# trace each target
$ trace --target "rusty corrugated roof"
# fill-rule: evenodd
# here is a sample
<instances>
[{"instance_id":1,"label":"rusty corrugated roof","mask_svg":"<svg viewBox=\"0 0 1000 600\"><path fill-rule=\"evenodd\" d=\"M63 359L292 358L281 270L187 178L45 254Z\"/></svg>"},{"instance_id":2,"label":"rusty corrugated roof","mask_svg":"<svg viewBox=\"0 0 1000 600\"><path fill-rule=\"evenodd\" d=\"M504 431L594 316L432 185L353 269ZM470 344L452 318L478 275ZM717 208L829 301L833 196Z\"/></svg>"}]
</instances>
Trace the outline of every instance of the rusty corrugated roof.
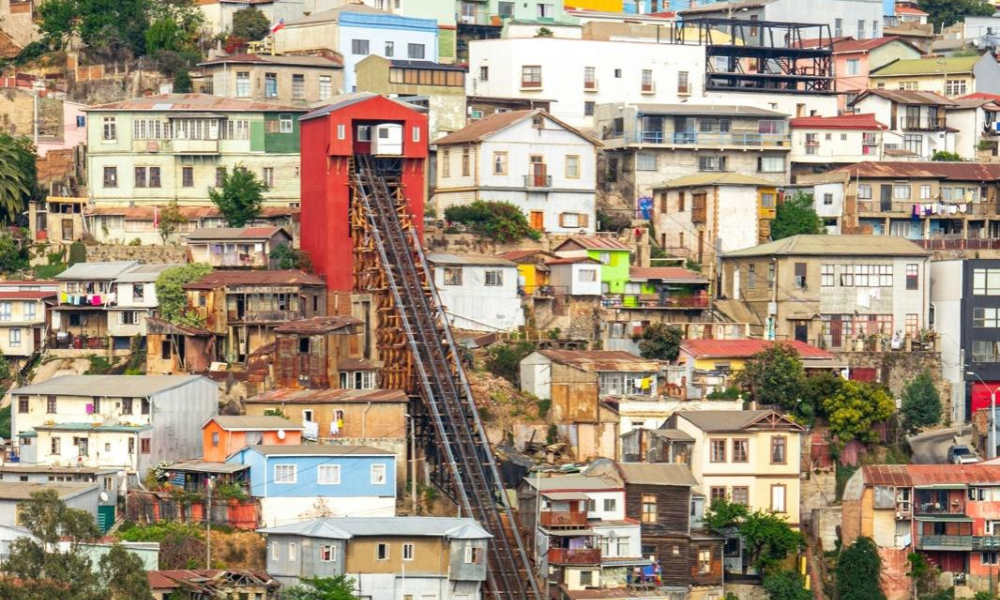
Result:
<instances>
[{"instance_id":1,"label":"rusty corrugated roof","mask_svg":"<svg viewBox=\"0 0 1000 600\"><path fill-rule=\"evenodd\" d=\"M295 270L217 270L207 274L197 281L185 285L184 289L215 289L221 287L237 285L265 285L288 286L325 286L324 282L318 276Z\"/></svg>"},{"instance_id":2,"label":"rusty corrugated roof","mask_svg":"<svg viewBox=\"0 0 1000 600\"><path fill-rule=\"evenodd\" d=\"M864 98L870 95L878 96L901 104L924 105L951 106L952 102L947 98L937 93L928 91L906 90L868 89L861 93L851 104L856 105Z\"/></svg>"},{"instance_id":3,"label":"rusty corrugated roof","mask_svg":"<svg viewBox=\"0 0 1000 600\"><path fill-rule=\"evenodd\" d=\"M593 350L589 351L575 350L549 350L539 350L540 354L555 362L573 366L585 371L626 372L645 372L658 371L662 365L660 361L645 359L625 351Z\"/></svg>"},{"instance_id":4,"label":"rusty corrugated roof","mask_svg":"<svg viewBox=\"0 0 1000 600\"><path fill-rule=\"evenodd\" d=\"M772 344L779 343L795 349L802 358L827 359L834 358L833 354L800 341L794 340L777 342L755 339L720 340L710 339L690 339L683 342L680 349L696 358L747 358L770 347Z\"/></svg>"},{"instance_id":5,"label":"rusty corrugated roof","mask_svg":"<svg viewBox=\"0 0 1000 600\"><path fill-rule=\"evenodd\" d=\"M921 178L984 182L1000 179L1000 164L992 163L931 161L920 162L910 161L892 162L858 162L834 170L848 174L853 178L878 178L907 179Z\"/></svg>"},{"instance_id":6,"label":"rusty corrugated roof","mask_svg":"<svg viewBox=\"0 0 1000 600\"><path fill-rule=\"evenodd\" d=\"M871 465L862 467L865 485L880 485L902 487L915 487L948 484L1000 484L1000 465L974 464L957 465L947 464L909 465Z\"/></svg>"},{"instance_id":7,"label":"rusty corrugated roof","mask_svg":"<svg viewBox=\"0 0 1000 600\"><path fill-rule=\"evenodd\" d=\"M553 250L558 253L565 246L575 244L584 249L591 250L610 250L627 251L631 252L633 249L614 238L602 236L572 236Z\"/></svg>"},{"instance_id":8,"label":"rusty corrugated roof","mask_svg":"<svg viewBox=\"0 0 1000 600\"><path fill-rule=\"evenodd\" d=\"M708 280L704 278L701 274L681 267L630 267L630 279L634 281L659 280L666 282L699 284L708 284Z\"/></svg>"},{"instance_id":9,"label":"rusty corrugated roof","mask_svg":"<svg viewBox=\"0 0 1000 600\"><path fill-rule=\"evenodd\" d=\"M303 333L307 334L318 333L325 333L339 330L349 326L363 323L362 320L349 316L338 315L334 316L320 316L304 319L290 321L278 326L274 328L275 333Z\"/></svg>"},{"instance_id":10,"label":"rusty corrugated roof","mask_svg":"<svg viewBox=\"0 0 1000 600\"><path fill-rule=\"evenodd\" d=\"M196 93L185 94L162 94L142 97L83 108L84 111L139 111L162 112L189 111L224 112L307 112L307 108L296 106L283 105Z\"/></svg>"},{"instance_id":11,"label":"rusty corrugated roof","mask_svg":"<svg viewBox=\"0 0 1000 600\"><path fill-rule=\"evenodd\" d=\"M360 403L372 402L403 403L408 402L408 396L401 390L380 389L368 390L333 389L309 390L275 389L248 399L244 402L255 404L291 403L296 404L333 403L355 402Z\"/></svg>"}]
</instances>

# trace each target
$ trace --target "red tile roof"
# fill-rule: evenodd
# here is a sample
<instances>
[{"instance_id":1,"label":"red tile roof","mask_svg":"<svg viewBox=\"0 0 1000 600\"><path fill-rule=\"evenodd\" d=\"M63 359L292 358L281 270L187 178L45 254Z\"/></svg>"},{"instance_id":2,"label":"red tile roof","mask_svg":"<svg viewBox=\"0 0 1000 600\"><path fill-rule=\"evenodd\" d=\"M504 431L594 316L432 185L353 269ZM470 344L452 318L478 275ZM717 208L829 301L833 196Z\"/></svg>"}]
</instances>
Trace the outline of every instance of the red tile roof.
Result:
<instances>
[{"instance_id":1,"label":"red tile roof","mask_svg":"<svg viewBox=\"0 0 1000 600\"><path fill-rule=\"evenodd\" d=\"M982 92L978 92L956 98L956 100L990 100L996 102L1000 102L1000 94L994 94Z\"/></svg>"},{"instance_id":2,"label":"red tile roof","mask_svg":"<svg viewBox=\"0 0 1000 600\"><path fill-rule=\"evenodd\" d=\"M37 300L57 296L57 291L5 291L0 287L0 299L8 300L23 299L33 299Z\"/></svg>"},{"instance_id":3,"label":"red tile roof","mask_svg":"<svg viewBox=\"0 0 1000 600\"><path fill-rule=\"evenodd\" d=\"M682 342L681 350L697 358L748 358L753 355L764 350L775 343L780 343L795 349L802 358L817 359L830 359L834 358L833 354L800 341L790 341L774 342L756 339L730 340L696 339Z\"/></svg>"},{"instance_id":4,"label":"red tile roof","mask_svg":"<svg viewBox=\"0 0 1000 600\"><path fill-rule=\"evenodd\" d=\"M929 13L923 11L913 7L906 6L900 5L895 6L895 13L898 15L902 14L922 16L929 16Z\"/></svg>"},{"instance_id":5,"label":"red tile roof","mask_svg":"<svg viewBox=\"0 0 1000 600\"><path fill-rule=\"evenodd\" d=\"M555 248L555 252L559 252L563 247L574 243L587 250L622 250L631 252L633 249L614 238L601 236L573 236L566 240L561 244Z\"/></svg>"},{"instance_id":6,"label":"red tile roof","mask_svg":"<svg viewBox=\"0 0 1000 600\"><path fill-rule=\"evenodd\" d=\"M862 467L864 480L867 485L882 485L902 487L921 486L940 484L1000 484L1000 465L975 464L957 465L946 464L916 465L874 465Z\"/></svg>"},{"instance_id":7,"label":"red tile roof","mask_svg":"<svg viewBox=\"0 0 1000 600\"><path fill-rule=\"evenodd\" d=\"M802 117L790 119L789 123L794 128L837 129L866 130L887 130L887 126L877 121L873 113L862 113L828 117L816 116Z\"/></svg>"},{"instance_id":8,"label":"red tile roof","mask_svg":"<svg viewBox=\"0 0 1000 600\"><path fill-rule=\"evenodd\" d=\"M837 54L843 53L868 52L895 41L900 41L905 44L912 45L896 36L888 36L886 37L857 40L852 38L847 38L833 42L833 52Z\"/></svg>"}]
</instances>

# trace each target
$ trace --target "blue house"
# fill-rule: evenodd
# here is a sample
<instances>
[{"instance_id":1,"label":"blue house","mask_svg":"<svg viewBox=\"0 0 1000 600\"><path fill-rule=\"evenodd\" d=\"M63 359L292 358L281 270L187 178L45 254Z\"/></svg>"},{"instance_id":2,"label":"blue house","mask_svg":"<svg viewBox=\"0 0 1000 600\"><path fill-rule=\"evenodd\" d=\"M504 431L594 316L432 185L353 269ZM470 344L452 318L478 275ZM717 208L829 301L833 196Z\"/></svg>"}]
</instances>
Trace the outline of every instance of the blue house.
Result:
<instances>
[{"instance_id":1,"label":"blue house","mask_svg":"<svg viewBox=\"0 0 1000 600\"><path fill-rule=\"evenodd\" d=\"M257 445L247 447L229 456L227 463L249 465L250 493L261 501L261 524L272 526L296 522L311 518L341 516L390 517L395 515L396 491L396 453L367 446L330 445Z\"/></svg>"}]
</instances>

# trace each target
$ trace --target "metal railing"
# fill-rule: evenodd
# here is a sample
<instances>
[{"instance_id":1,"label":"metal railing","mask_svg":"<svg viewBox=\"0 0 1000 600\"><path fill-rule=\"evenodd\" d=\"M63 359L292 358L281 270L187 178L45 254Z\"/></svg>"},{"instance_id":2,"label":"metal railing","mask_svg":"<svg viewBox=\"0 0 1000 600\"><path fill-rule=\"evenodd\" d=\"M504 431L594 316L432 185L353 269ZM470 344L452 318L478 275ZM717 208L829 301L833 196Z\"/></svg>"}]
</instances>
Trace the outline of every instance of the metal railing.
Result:
<instances>
[{"instance_id":1,"label":"metal railing","mask_svg":"<svg viewBox=\"0 0 1000 600\"><path fill-rule=\"evenodd\" d=\"M790 134L768 134L752 132L730 132L714 133L690 131L675 131L671 132L653 131L640 131L625 135L620 135L629 143L679 145L706 146L732 146L745 147L766 146L775 147L790 146Z\"/></svg>"},{"instance_id":2,"label":"metal railing","mask_svg":"<svg viewBox=\"0 0 1000 600\"><path fill-rule=\"evenodd\" d=\"M998 207L996 202L977 202L960 200L942 203L944 210L938 213L932 213L928 215L921 214L917 216L926 217L959 218L964 215L998 215ZM940 201L936 199L917 200L912 198L908 200L893 200L889 201L873 200L858 200L857 205L858 213L902 213L913 216L914 212L914 207L923 204L932 204ZM956 207L953 213L950 207ZM965 211L961 210L964 204Z\"/></svg>"},{"instance_id":3,"label":"metal railing","mask_svg":"<svg viewBox=\"0 0 1000 600\"><path fill-rule=\"evenodd\" d=\"M548 175L523 175L524 186L528 188L548 188L552 187L552 176Z\"/></svg>"},{"instance_id":4,"label":"metal railing","mask_svg":"<svg viewBox=\"0 0 1000 600\"><path fill-rule=\"evenodd\" d=\"M974 538L970 535L922 535L917 538L917 547L920 549L925 549L946 548L958 550L972 550Z\"/></svg>"},{"instance_id":5,"label":"metal railing","mask_svg":"<svg viewBox=\"0 0 1000 600\"><path fill-rule=\"evenodd\" d=\"M549 548L547 555L550 564L599 564L601 560L601 553L600 549L581 549Z\"/></svg>"},{"instance_id":6,"label":"metal railing","mask_svg":"<svg viewBox=\"0 0 1000 600\"><path fill-rule=\"evenodd\" d=\"M587 513L583 511L541 511L539 515L540 519L540 525L544 527L575 526L587 526Z\"/></svg>"},{"instance_id":7,"label":"metal railing","mask_svg":"<svg viewBox=\"0 0 1000 600\"><path fill-rule=\"evenodd\" d=\"M943 130L946 126L944 116L935 118L923 117L903 117L901 120L902 129L914 131L934 131Z\"/></svg>"}]
</instances>

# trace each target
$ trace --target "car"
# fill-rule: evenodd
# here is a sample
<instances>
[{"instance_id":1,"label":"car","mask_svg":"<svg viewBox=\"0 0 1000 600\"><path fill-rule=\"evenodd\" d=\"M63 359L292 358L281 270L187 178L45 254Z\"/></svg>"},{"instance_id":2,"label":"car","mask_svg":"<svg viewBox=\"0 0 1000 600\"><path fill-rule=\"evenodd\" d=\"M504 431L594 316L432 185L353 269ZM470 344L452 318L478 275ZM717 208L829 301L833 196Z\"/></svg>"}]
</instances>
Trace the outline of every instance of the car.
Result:
<instances>
[{"instance_id":1,"label":"car","mask_svg":"<svg viewBox=\"0 0 1000 600\"><path fill-rule=\"evenodd\" d=\"M948 451L948 462L954 464L962 465L963 464L970 464L979 462L978 458L972 450L968 446L962 445L952 445Z\"/></svg>"}]
</instances>

